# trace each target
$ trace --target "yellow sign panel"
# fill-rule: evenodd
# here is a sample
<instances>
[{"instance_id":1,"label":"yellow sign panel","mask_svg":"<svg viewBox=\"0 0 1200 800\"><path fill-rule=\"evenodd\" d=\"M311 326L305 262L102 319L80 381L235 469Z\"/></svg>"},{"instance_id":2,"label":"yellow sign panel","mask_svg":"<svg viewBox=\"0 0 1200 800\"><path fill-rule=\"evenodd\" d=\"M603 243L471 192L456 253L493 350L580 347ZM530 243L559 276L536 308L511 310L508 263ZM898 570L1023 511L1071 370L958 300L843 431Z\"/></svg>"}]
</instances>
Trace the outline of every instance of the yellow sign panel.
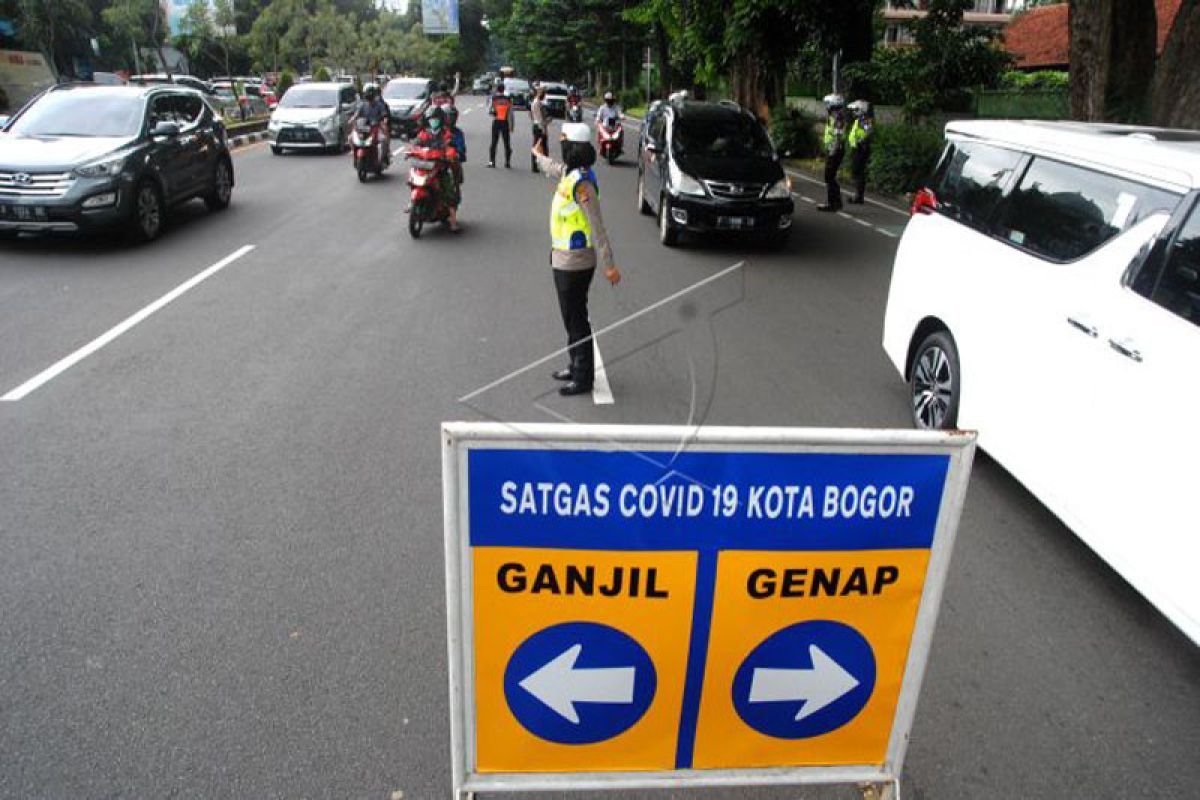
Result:
<instances>
[{"instance_id":1,"label":"yellow sign panel","mask_svg":"<svg viewBox=\"0 0 1200 800\"><path fill-rule=\"evenodd\" d=\"M473 547L474 593L477 769L481 772L561 772L587 770L668 770L674 766L694 601L696 554L688 552L617 552L497 547ZM646 712L627 729L609 739L593 743L562 743L541 737L521 724L506 698L505 676L511 656L534 635L558 625L583 622L616 628L637 642L651 658L657 679L657 693ZM568 729L573 723L549 709L546 718L552 736L555 720Z\"/></svg>"},{"instance_id":2,"label":"yellow sign panel","mask_svg":"<svg viewBox=\"0 0 1200 800\"><path fill-rule=\"evenodd\" d=\"M725 552L718 557L717 587L694 756L695 768L796 766L883 763L885 756L928 562L927 550L851 552ZM852 627L866 639L875 658L875 686L864 706L847 723L816 737L790 738L768 735L750 726L736 709L733 688L736 673L757 645L790 626L808 620L834 621Z\"/></svg>"}]
</instances>

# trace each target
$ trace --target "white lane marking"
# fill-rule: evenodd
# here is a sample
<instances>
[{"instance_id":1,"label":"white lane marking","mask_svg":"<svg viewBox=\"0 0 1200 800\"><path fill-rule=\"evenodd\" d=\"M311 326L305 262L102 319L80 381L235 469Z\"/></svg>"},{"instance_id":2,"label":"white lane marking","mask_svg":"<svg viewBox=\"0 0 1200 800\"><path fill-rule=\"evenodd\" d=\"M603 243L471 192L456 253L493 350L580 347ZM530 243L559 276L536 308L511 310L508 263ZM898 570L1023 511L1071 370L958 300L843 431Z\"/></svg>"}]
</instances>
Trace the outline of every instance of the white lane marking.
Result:
<instances>
[{"instance_id":1,"label":"white lane marking","mask_svg":"<svg viewBox=\"0 0 1200 800\"><path fill-rule=\"evenodd\" d=\"M470 114L473 109L473 107L467 107L463 112L464 116L466 114Z\"/></svg>"},{"instance_id":2,"label":"white lane marking","mask_svg":"<svg viewBox=\"0 0 1200 800\"><path fill-rule=\"evenodd\" d=\"M909 216L909 212L894 205L873 199L870 197L865 197L866 202L886 209L906 218ZM787 174L801 179L817 185L824 186L824 182L794 171L787 171Z\"/></svg>"},{"instance_id":3,"label":"white lane marking","mask_svg":"<svg viewBox=\"0 0 1200 800\"><path fill-rule=\"evenodd\" d=\"M866 227L875 227L869 221L855 217L855 221L859 224Z\"/></svg>"},{"instance_id":4,"label":"white lane marking","mask_svg":"<svg viewBox=\"0 0 1200 800\"><path fill-rule=\"evenodd\" d=\"M810 203L810 204L815 202L816 201L812 198L807 196L800 196L800 199L805 202Z\"/></svg>"},{"instance_id":5,"label":"white lane marking","mask_svg":"<svg viewBox=\"0 0 1200 800\"><path fill-rule=\"evenodd\" d=\"M849 214L843 211L837 211L837 215L841 217L849 220L854 219Z\"/></svg>"},{"instance_id":6,"label":"white lane marking","mask_svg":"<svg viewBox=\"0 0 1200 800\"><path fill-rule=\"evenodd\" d=\"M255 245L245 245L151 303L87 344L57 362L1 397L0 401L12 402L20 400L44 384L117 338L194 287L254 249Z\"/></svg>"},{"instance_id":7,"label":"white lane marking","mask_svg":"<svg viewBox=\"0 0 1200 800\"><path fill-rule=\"evenodd\" d=\"M880 233L891 238L899 238L897 234L891 232L877 226L876 225L875 230Z\"/></svg>"},{"instance_id":8,"label":"white lane marking","mask_svg":"<svg viewBox=\"0 0 1200 800\"><path fill-rule=\"evenodd\" d=\"M592 343L594 358L594 373L592 397L595 405L605 405L614 404L615 400L612 394L606 371L597 342L593 337Z\"/></svg>"}]
</instances>

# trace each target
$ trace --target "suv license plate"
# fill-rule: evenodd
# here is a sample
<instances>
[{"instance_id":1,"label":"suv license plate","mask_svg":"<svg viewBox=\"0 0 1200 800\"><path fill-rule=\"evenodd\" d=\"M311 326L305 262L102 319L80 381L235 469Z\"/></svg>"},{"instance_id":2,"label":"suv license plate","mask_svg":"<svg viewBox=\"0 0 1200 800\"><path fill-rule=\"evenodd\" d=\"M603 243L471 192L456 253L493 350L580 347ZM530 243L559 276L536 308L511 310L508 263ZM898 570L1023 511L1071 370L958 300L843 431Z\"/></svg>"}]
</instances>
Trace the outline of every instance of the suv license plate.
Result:
<instances>
[{"instance_id":1,"label":"suv license plate","mask_svg":"<svg viewBox=\"0 0 1200 800\"><path fill-rule=\"evenodd\" d=\"M723 216L718 218L717 222L718 228L739 229L754 228L754 217L738 216Z\"/></svg>"},{"instance_id":2,"label":"suv license plate","mask_svg":"<svg viewBox=\"0 0 1200 800\"><path fill-rule=\"evenodd\" d=\"M47 219L47 212L45 207L39 206L15 205L0 206L0 218L6 218L11 220L24 221L41 221Z\"/></svg>"}]
</instances>

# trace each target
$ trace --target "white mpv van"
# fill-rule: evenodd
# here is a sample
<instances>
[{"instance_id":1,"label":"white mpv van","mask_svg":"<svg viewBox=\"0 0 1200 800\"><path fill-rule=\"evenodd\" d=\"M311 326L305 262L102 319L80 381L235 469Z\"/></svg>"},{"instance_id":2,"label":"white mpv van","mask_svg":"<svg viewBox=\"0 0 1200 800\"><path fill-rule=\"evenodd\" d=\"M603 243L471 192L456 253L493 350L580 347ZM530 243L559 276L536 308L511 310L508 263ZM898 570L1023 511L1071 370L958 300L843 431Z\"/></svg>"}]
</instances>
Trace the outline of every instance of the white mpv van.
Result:
<instances>
[{"instance_id":1,"label":"white mpv van","mask_svg":"<svg viewBox=\"0 0 1200 800\"><path fill-rule=\"evenodd\" d=\"M977 429L982 446L1193 641L1200 640L1200 421L1200 362L1200 133L1075 123L969 121L946 126L947 145L928 187L918 193L895 259L883 335L885 352L909 383L913 421L919 427Z\"/></svg>"}]
</instances>

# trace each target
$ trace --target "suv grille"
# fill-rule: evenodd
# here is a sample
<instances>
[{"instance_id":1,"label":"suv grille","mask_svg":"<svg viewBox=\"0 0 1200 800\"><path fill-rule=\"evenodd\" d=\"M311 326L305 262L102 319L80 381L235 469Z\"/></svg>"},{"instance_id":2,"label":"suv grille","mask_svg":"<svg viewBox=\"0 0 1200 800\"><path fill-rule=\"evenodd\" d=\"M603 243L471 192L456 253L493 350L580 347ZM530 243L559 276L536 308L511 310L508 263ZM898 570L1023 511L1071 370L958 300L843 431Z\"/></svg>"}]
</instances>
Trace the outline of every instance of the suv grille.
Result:
<instances>
[{"instance_id":1,"label":"suv grille","mask_svg":"<svg viewBox=\"0 0 1200 800\"><path fill-rule=\"evenodd\" d=\"M732 200L752 200L760 198L765 188L763 183L740 183L713 181L704 181L711 195L719 199Z\"/></svg>"},{"instance_id":2,"label":"suv grille","mask_svg":"<svg viewBox=\"0 0 1200 800\"><path fill-rule=\"evenodd\" d=\"M0 195L8 195L53 198L61 197L69 190L74 181L72 173L46 173L0 172Z\"/></svg>"}]
</instances>

